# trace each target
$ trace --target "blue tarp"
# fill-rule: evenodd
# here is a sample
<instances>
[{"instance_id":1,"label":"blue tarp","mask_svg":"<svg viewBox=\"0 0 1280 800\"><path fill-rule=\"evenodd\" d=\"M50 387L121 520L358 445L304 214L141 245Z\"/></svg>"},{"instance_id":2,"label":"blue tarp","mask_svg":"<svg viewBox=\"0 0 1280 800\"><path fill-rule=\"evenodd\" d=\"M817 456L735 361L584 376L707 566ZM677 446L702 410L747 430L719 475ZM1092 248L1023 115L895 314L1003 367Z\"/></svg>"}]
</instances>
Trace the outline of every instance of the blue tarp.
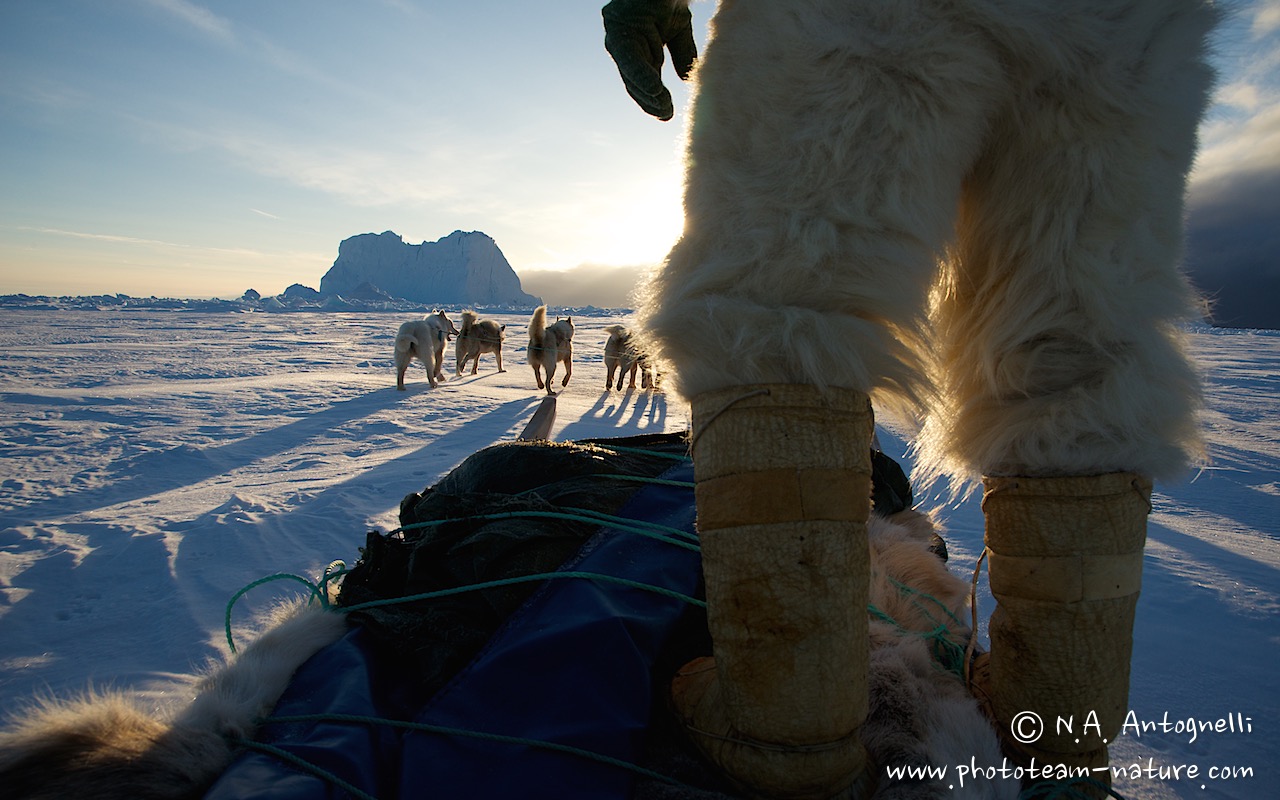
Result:
<instances>
[{"instance_id":1,"label":"blue tarp","mask_svg":"<svg viewBox=\"0 0 1280 800\"><path fill-rule=\"evenodd\" d=\"M359 627L302 666L272 716L345 714L399 720L578 748L631 764L640 761L652 706L653 665L688 604L680 599L634 587L580 578L547 581L511 616L474 659L420 709L397 705L396 683L413 679L395 664L381 663ZM625 768L528 744L436 732L406 731L382 724L308 721L264 726L258 740L281 749L375 797L608 799L629 797L636 775ZM561 571L602 573L692 596L700 580L700 554L623 529L602 528ZM205 797L209 800L350 798L351 794L274 754L249 751L238 758ZM691 488L651 484L638 491L617 514L693 532L695 511ZM692 466L685 462L662 477L691 482Z\"/></svg>"}]
</instances>

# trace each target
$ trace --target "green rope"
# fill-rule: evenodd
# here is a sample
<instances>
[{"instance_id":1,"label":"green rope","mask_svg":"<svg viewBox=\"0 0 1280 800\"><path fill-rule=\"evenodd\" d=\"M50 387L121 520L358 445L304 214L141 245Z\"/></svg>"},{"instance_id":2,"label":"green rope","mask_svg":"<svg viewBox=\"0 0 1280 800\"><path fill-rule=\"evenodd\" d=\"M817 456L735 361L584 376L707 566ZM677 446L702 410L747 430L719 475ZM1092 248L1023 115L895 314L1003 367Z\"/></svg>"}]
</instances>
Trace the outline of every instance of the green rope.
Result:
<instances>
[{"instance_id":1,"label":"green rope","mask_svg":"<svg viewBox=\"0 0 1280 800\"><path fill-rule=\"evenodd\" d=\"M431 724L400 721L367 716L343 714L316 714L272 717L261 720L265 724L288 724L314 722L330 722L387 726L407 730L477 739L507 744L516 744L568 754L631 771L645 777L684 788L692 788L675 779L644 767L607 755L569 745L541 740Z\"/></svg>"},{"instance_id":2,"label":"green rope","mask_svg":"<svg viewBox=\"0 0 1280 800\"><path fill-rule=\"evenodd\" d=\"M599 525L604 524L626 531L649 537L693 551L699 551L696 535L682 529L649 522L629 519L587 509L572 508L566 511L523 510L491 513L444 519L423 521L402 526L398 531L406 531L437 527L448 524L463 523L479 520L495 520L529 518L544 518L583 522ZM691 541L680 541L670 537L675 537Z\"/></svg>"},{"instance_id":3,"label":"green rope","mask_svg":"<svg viewBox=\"0 0 1280 800\"><path fill-rule=\"evenodd\" d=\"M931 622L935 623L935 627L928 631L915 631L904 626L891 616L871 603L867 605L868 614L892 626L902 633L917 636L929 642L934 660L945 670L964 679L965 648L951 639L952 632L945 623L938 622L931 613L919 604L915 598L921 598L936 604L956 626L965 627L958 618L937 598L886 576L887 580L906 595L913 597L912 604Z\"/></svg>"},{"instance_id":4,"label":"green rope","mask_svg":"<svg viewBox=\"0 0 1280 800\"><path fill-rule=\"evenodd\" d=\"M225 611L225 627L226 639L231 652L235 654L236 648L232 637L231 624L232 610L237 601L250 591L264 584L280 580L292 580L303 584L309 588L312 602L318 600L326 610L329 606L327 595L322 586L298 575L283 573L277 573L252 582L235 593L227 604Z\"/></svg>"},{"instance_id":5,"label":"green rope","mask_svg":"<svg viewBox=\"0 0 1280 800\"><path fill-rule=\"evenodd\" d=\"M696 535L678 528L615 516L587 509L571 509L575 513L543 511L502 512L451 519L426 521L405 526L399 530L433 527L449 523L483 520L526 518L552 518L586 522L596 525L605 524L695 552L700 550ZM610 576L587 573L565 573L561 572L518 577L427 593L405 598L390 598L343 609L345 611L408 602L515 583L562 577L591 577L652 591L705 607L705 602L662 588ZM235 605L249 591L272 581L289 580L301 583L309 589L312 602L319 601L324 608L329 609L328 585L349 572L341 561L329 564L318 583L294 574L278 573L252 582L235 593L227 604L224 617L225 636L231 653L237 652L232 633L232 612Z\"/></svg>"},{"instance_id":6,"label":"green rope","mask_svg":"<svg viewBox=\"0 0 1280 800\"><path fill-rule=\"evenodd\" d=\"M613 583L673 598L700 607L706 608L706 602L666 588L601 573L562 571L561 572L541 573L519 576L439 590L408 596L375 600L342 608L343 612L347 613L385 606L414 602L504 586L547 580L572 578L593 580L608 583Z\"/></svg>"},{"instance_id":7,"label":"green rope","mask_svg":"<svg viewBox=\"0 0 1280 800\"><path fill-rule=\"evenodd\" d=\"M595 477L618 480L641 482L645 483L691 489L695 487L694 481L687 481L641 476L619 474L615 475L598 473Z\"/></svg>"},{"instance_id":8,"label":"green rope","mask_svg":"<svg viewBox=\"0 0 1280 800\"><path fill-rule=\"evenodd\" d=\"M340 608L342 614L379 607L408 603L511 585L548 580L572 578L593 580L605 583L612 583L646 591L676 599L698 607L706 608L705 601L666 588L601 573L564 571L560 572L531 574L478 583L407 596L377 600ZM320 586L298 575L279 573L253 582L235 593L227 605L225 613L225 635L231 652L236 653L231 624L232 610L236 602L249 591L269 582L280 580L292 580L302 583L310 588L313 596L322 598L321 603L325 609L332 610Z\"/></svg>"},{"instance_id":9,"label":"green rope","mask_svg":"<svg viewBox=\"0 0 1280 800\"><path fill-rule=\"evenodd\" d=\"M539 492L549 487L579 480L583 478L592 478L625 481L692 489L696 485L691 481L684 481L626 474L593 473L585 475L572 476L516 493L512 496L525 496Z\"/></svg>"},{"instance_id":10,"label":"green rope","mask_svg":"<svg viewBox=\"0 0 1280 800\"><path fill-rule=\"evenodd\" d=\"M377 798L363 791L329 771L281 748L269 744L243 739L231 739L232 743L244 748L258 751L275 757L306 772L314 775L361 800L377 800Z\"/></svg>"},{"instance_id":11,"label":"green rope","mask_svg":"<svg viewBox=\"0 0 1280 800\"><path fill-rule=\"evenodd\" d=\"M886 576L888 581L905 594L927 600L937 606L953 623L961 628L967 627L961 620L952 613L945 603L933 596L898 581L890 576ZM931 621L935 621L928 612L913 601L913 605L928 617Z\"/></svg>"},{"instance_id":12,"label":"green rope","mask_svg":"<svg viewBox=\"0 0 1280 800\"><path fill-rule=\"evenodd\" d=\"M569 512L586 516L625 531L637 532L642 529L665 534L675 537L689 540L693 542L698 542L698 534L683 529L644 520L631 519L589 509L579 508L569 508Z\"/></svg>"}]
</instances>

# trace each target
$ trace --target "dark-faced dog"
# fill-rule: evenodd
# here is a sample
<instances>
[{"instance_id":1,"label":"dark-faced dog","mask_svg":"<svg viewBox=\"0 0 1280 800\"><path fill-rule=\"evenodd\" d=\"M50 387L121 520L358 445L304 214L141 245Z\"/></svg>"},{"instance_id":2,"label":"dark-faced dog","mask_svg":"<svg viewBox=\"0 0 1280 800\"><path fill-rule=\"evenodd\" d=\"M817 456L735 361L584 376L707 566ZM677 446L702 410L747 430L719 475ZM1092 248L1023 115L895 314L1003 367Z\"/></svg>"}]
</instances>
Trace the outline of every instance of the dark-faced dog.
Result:
<instances>
[{"instance_id":1,"label":"dark-faced dog","mask_svg":"<svg viewBox=\"0 0 1280 800\"><path fill-rule=\"evenodd\" d=\"M460 376L468 360L472 361L471 375L477 374L479 356L485 353L493 353L496 357L498 372L504 372L501 349L505 336L505 325L501 325L491 320L481 320L473 310L462 311L462 327L456 339L456 374Z\"/></svg>"}]
</instances>

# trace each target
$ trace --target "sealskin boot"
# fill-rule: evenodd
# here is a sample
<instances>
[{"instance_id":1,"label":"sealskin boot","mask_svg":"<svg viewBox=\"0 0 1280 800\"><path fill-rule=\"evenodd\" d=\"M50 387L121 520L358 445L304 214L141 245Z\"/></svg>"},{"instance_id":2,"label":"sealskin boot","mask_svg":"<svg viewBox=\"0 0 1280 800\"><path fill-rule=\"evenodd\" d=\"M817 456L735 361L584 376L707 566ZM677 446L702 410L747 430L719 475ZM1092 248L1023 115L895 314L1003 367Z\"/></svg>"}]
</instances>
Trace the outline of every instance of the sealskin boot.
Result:
<instances>
[{"instance_id":1,"label":"sealskin boot","mask_svg":"<svg viewBox=\"0 0 1280 800\"><path fill-rule=\"evenodd\" d=\"M1140 587L1147 518L1150 509L1151 481L1131 472L1095 476L1050 478L1003 477L983 479L990 586L998 604L990 620L991 650L986 664L977 666L979 700L987 700L1008 753L1025 766L1034 758L1037 766L1058 765L1083 769L1100 784L1110 785L1107 745L1120 732L1127 710L1133 623ZM1092 796L1106 797L1105 789L1080 787Z\"/></svg>"},{"instance_id":2,"label":"sealskin boot","mask_svg":"<svg viewBox=\"0 0 1280 800\"><path fill-rule=\"evenodd\" d=\"M858 733L867 711L869 553L865 531L871 497L869 449L874 426L869 396L859 391L795 385L755 385L707 393L693 398L693 453L699 528L714 658L690 662L672 682L672 703L694 742L727 776L749 793L772 798L827 798L859 784L851 796L866 796L871 775Z\"/></svg>"}]
</instances>

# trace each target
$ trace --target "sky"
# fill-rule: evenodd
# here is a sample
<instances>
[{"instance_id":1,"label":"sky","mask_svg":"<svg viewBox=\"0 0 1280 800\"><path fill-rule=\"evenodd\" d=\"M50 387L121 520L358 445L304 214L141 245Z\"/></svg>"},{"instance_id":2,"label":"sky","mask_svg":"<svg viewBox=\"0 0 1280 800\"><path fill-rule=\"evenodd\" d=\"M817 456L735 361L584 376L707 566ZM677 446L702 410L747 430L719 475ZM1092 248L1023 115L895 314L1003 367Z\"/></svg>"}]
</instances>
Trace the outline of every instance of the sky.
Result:
<instances>
[{"instance_id":1,"label":"sky","mask_svg":"<svg viewBox=\"0 0 1280 800\"><path fill-rule=\"evenodd\" d=\"M528 3L489 0L449 3L412 0L111 0L0 0L0 294L124 294L182 297L238 297L248 288L272 295L297 282L315 288L349 235L393 230L409 242L434 241L458 229L492 235L530 291L562 304L613 305L639 270L660 261L680 232L681 156L686 88L666 69L678 111L674 122L658 123L632 104L604 48L598 0ZM1224 314L1280 316L1259 298L1280 296L1280 219L1280 0L1236 2L1215 43L1221 85L1202 132L1203 149L1189 198L1189 269ZM701 0L691 6L700 45L715 3Z\"/></svg>"}]
</instances>

